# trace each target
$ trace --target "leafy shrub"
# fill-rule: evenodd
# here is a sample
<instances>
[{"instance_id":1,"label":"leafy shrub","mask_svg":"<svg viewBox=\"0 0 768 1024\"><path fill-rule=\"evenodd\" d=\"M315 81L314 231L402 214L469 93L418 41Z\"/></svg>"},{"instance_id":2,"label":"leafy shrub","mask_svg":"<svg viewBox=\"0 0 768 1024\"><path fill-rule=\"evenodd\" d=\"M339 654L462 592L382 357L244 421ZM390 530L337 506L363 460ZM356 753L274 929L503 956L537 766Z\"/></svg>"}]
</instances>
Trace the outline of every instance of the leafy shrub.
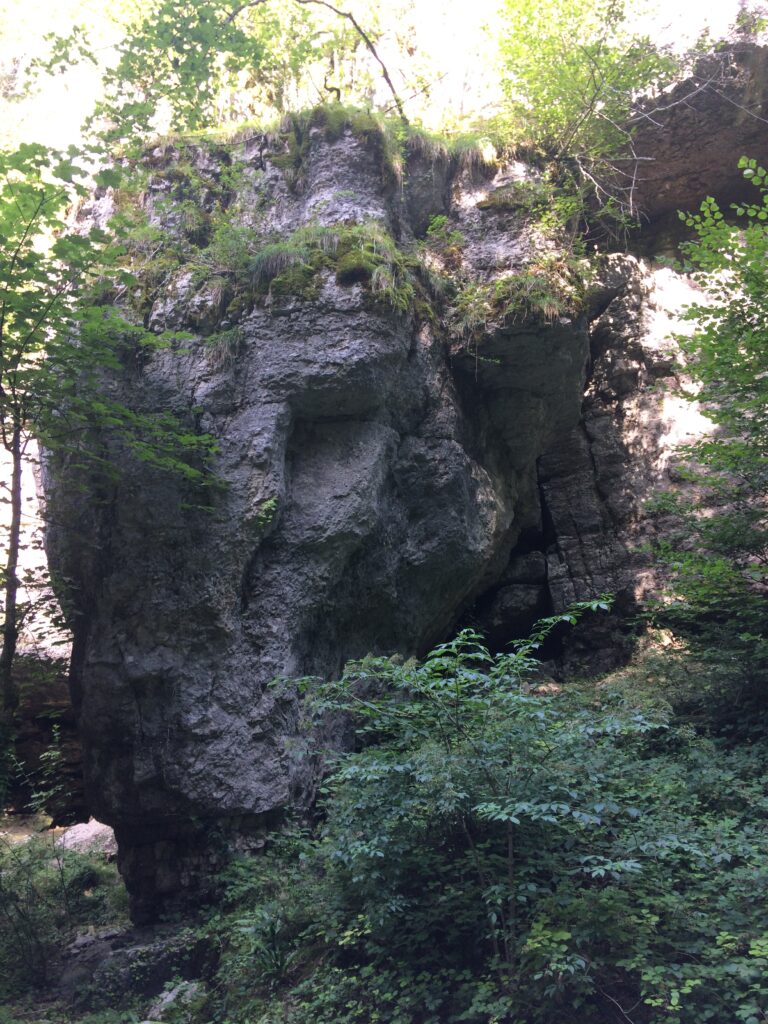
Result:
<instances>
[{"instance_id":1,"label":"leafy shrub","mask_svg":"<svg viewBox=\"0 0 768 1024\"><path fill-rule=\"evenodd\" d=\"M684 73L685 62L634 31L633 4L606 0L505 0L502 6L505 28L499 41L506 106L501 118L506 135L537 150L557 166L555 177L572 198L580 221L591 207L600 209L604 222L616 221L612 230L619 231L637 217L633 196L633 168L638 171L632 141L634 131L641 118L634 109L637 98L659 90ZM618 160L624 169L618 173L611 161Z\"/></svg>"},{"instance_id":2,"label":"leafy shrub","mask_svg":"<svg viewBox=\"0 0 768 1024\"><path fill-rule=\"evenodd\" d=\"M553 257L542 258L517 272L489 283L468 282L459 290L454 303L454 313L458 329L465 337L472 338L487 332L491 324L511 324L535 321L550 323L559 317L577 315L581 308L583 285L581 268L575 260Z\"/></svg>"},{"instance_id":3,"label":"leafy shrub","mask_svg":"<svg viewBox=\"0 0 768 1024\"><path fill-rule=\"evenodd\" d=\"M294 239L283 242L275 242L264 246L253 258L250 269L256 287L267 285L284 270L305 263L309 255L309 251Z\"/></svg>"},{"instance_id":4,"label":"leafy shrub","mask_svg":"<svg viewBox=\"0 0 768 1024\"><path fill-rule=\"evenodd\" d=\"M213 274L228 274L238 278L245 278L253 269L253 262L258 246L258 237L252 228L236 224L224 214L219 217L214 228L209 244L200 254L198 258L200 264Z\"/></svg>"},{"instance_id":5,"label":"leafy shrub","mask_svg":"<svg viewBox=\"0 0 768 1024\"><path fill-rule=\"evenodd\" d=\"M244 335L241 327L236 326L209 336L206 340L209 361L213 369L223 371L229 369L236 361L243 348L244 342Z\"/></svg>"},{"instance_id":6,"label":"leafy shrub","mask_svg":"<svg viewBox=\"0 0 768 1024\"><path fill-rule=\"evenodd\" d=\"M107 864L102 855L85 855L56 846L53 835L41 835L16 845L0 840L0 997L15 996L29 987L45 984L56 954L78 926L122 922L128 909L125 893L114 865Z\"/></svg>"},{"instance_id":7,"label":"leafy shrub","mask_svg":"<svg viewBox=\"0 0 768 1024\"><path fill-rule=\"evenodd\" d=\"M714 198L705 199L698 213L680 215L695 236L683 248L705 299L690 306L683 315L695 325L691 335L679 339L686 361L686 372L695 382L686 397L697 402L716 430L681 451L678 470L697 485L685 495L667 495L655 508L678 522L670 542L657 551L670 571L671 588L658 616L684 636L698 657L725 667L749 690L764 713L768 699L768 570L768 455L768 173L752 159L742 158L740 168L757 189L754 200L734 206L737 223L730 223Z\"/></svg>"},{"instance_id":8,"label":"leafy shrub","mask_svg":"<svg viewBox=\"0 0 768 1024\"><path fill-rule=\"evenodd\" d=\"M768 743L730 749L678 720L655 683L636 689L627 685L536 687L535 650L563 617L553 617L512 653L493 657L469 631L434 650L422 664L370 658L348 666L339 683L302 685L321 709L342 709L357 721L360 750L341 757L325 788L325 818L317 836L286 834L264 857L235 864L229 874L229 905L217 920L222 946L216 1019L271 1024L378 1022L385 1024L559 1024L567 1018L597 1024L629 1019L635 1024L760 1022L768 1009L768 914L757 895L768 882L768 805L761 780L768 762ZM652 679L663 678L663 665L654 664Z\"/></svg>"},{"instance_id":9,"label":"leafy shrub","mask_svg":"<svg viewBox=\"0 0 768 1024\"><path fill-rule=\"evenodd\" d=\"M223 221L216 231L211 245L197 256L194 266L204 278L214 270L230 280L236 297L228 312L233 313L233 304L242 303L243 291L250 294L251 302L270 296L277 299L295 296L308 300L317 297L321 271L333 272L340 285L364 284L373 304L404 314L414 307L417 291L425 292L420 280L426 276L417 257L401 250L382 225L377 222L349 225L326 226L314 223L303 226L285 238L268 240L259 237L250 229L240 228Z\"/></svg>"}]
</instances>

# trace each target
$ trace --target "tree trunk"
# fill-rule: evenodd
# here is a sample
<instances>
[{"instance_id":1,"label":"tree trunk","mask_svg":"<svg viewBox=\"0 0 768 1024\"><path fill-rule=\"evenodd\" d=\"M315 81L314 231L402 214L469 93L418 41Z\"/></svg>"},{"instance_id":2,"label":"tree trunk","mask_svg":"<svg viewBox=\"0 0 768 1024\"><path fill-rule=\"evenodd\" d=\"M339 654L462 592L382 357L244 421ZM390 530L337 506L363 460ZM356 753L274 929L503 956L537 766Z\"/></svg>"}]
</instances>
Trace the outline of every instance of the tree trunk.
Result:
<instances>
[{"instance_id":1,"label":"tree trunk","mask_svg":"<svg viewBox=\"0 0 768 1024\"><path fill-rule=\"evenodd\" d=\"M0 653L0 688L2 692L2 718L11 721L19 701L18 687L12 674L18 639L18 610L17 599L19 586L18 565L20 543L22 493L22 463L21 430L17 425L13 432L10 452L12 460L11 497L11 519L9 529L8 550L5 568L5 603L2 630L2 649Z\"/></svg>"}]
</instances>

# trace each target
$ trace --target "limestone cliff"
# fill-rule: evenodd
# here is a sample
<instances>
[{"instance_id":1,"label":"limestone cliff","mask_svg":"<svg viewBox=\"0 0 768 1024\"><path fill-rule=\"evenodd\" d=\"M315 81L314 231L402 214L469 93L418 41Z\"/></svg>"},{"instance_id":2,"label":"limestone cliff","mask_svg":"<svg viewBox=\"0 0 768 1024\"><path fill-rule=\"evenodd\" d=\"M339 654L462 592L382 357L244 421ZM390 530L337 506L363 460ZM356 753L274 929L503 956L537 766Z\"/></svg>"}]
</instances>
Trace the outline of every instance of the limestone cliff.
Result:
<instances>
[{"instance_id":1,"label":"limestone cliff","mask_svg":"<svg viewBox=\"0 0 768 1024\"><path fill-rule=\"evenodd\" d=\"M194 509L196 497L176 479L153 472L113 446L109 454L121 472L102 495L82 494L82 473L65 462L50 466L52 522L49 543L53 564L70 585L69 607L75 634L73 684L84 747L87 786L96 816L116 826L123 869L140 917L155 910L163 896L200 880L207 859L230 834L253 835L291 800L305 800L313 779L312 755L296 736L296 701L277 697L268 684L277 676L334 675L347 660L371 652L418 654L446 634L462 610L499 578L520 535L541 529L535 460L577 424L589 345L585 319L502 314L482 337L449 336L412 310L385 309L365 285L319 267L312 297L269 294L237 316L237 349L226 358L204 337L128 365L112 386L142 409L170 409L218 439L215 472L223 486L213 492L211 510ZM408 215L413 196L386 183L371 143L348 129L333 139L316 127L309 140L299 188L265 157L265 140L242 147L243 173L228 205L245 225L258 209L267 211L259 229L289 232L309 223L380 224L403 240L422 227L425 207L458 209L457 224L483 240L472 252L486 285L530 261L531 241L522 222L511 232L511 214L483 213L477 204L521 169L444 168L444 178L408 177L433 195L420 196L421 225ZM204 284L193 294L184 268L170 275L146 312L149 323L197 329L211 307ZM172 178L176 153L163 155L144 201L170 232L174 224L153 200ZM193 153L198 165L218 159L207 149Z\"/></svg>"},{"instance_id":2,"label":"limestone cliff","mask_svg":"<svg viewBox=\"0 0 768 1024\"><path fill-rule=\"evenodd\" d=\"M84 747L86 784L93 814L115 827L136 918L150 918L169 901L204 888L208 871L234 844L254 845L287 806L311 801L324 738L302 734L299 699L268 684L277 677L334 676L347 660L372 653L421 654L460 622L472 621L501 646L545 612L609 591L629 608L649 583L642 502L666 477L668 451L679 435L672 352L658 320L660 278L629 255L602 259L596 282L587 289L530 217L536 174L521 164L490 165L410 142L401 174L386 155L384 139L357 124L309 123L280 135L250 134L235 144L159 148L146 157L151 171L139 203L168 248L188 253L153 268L135 306L152 330L183 329L192 337L165 351L129 354L106 387L136 409L172 411L194 431L211 433L219 445L214 467L220 485L202 495L176 477L151 470L106 435L94 440L120 472L106 481L61 456L49 462L50 551L75 636L71 684ZM245 250L246 288L222 259L212 210L225 216ZM616 663L615 617L598 659L573 647L566 657L577 667ZM87 216L107 217L116 199L105 193L95 200ZM294 239L290 251L270 239Z\"/></svg>"}]
</instances>

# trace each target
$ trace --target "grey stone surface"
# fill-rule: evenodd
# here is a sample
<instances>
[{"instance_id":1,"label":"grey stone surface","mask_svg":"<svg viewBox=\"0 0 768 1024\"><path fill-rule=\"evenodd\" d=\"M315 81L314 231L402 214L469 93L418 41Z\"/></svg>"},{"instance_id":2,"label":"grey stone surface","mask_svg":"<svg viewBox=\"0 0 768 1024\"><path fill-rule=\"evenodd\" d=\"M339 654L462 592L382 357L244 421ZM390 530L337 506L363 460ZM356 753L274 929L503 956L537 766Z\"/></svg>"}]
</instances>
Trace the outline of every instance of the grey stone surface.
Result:
<instances>
[{"instance_id":1,"label":"grey stone surface","mask_svg":"<svg viewBox=\"0 0 768 1024\"><path fill-rule=\"evenodd\" d=\"M677 395L685 379L672 334L681 327L674 307L700 297L686 278L629 256L610 257L604 274L609 280L620 273L624 282L590 326L591 358L580 423L539 460L538 477L544 517L548 525L546 541L547 583L553 611L562 611L572 603L610 594L615 597L615 614L583 623L569 640L560 666L570 673L595 673L613 668L628 656L627 621L647 596L657 592L659 584L649 546L666 528L663 520L648 514L645 504L674 482L675 448L709 428L694 404Z\"/></svg>"},{"instance_id":2,"label":"grey stone surface","mask_svg":"<svg viewBox=\"0 0 768 1024\"><path fill-rule=\"evenodd\" d=\"M151 1004L148 1012L150 1017L155 1021L162 1021L170 1019L186 1010L188 1011L195 1007L199 1008L206 995L204 985L198 981L183 981L166 990Z\"/></svg>"},{"instance_id":3,"label":"grey stone surface","mask_svg":"<svg viewBox=\"0 0 768 1024\"><path fill-rule=\"evenodd\" d=\"M332 721L308 737L295 691L269 686L275 677L336 676L347 660L371 653L419 655L463 621L476 625L500 648L528 629L534 618L607 592L616 594L619 613L632 609L654 582L644 546L657 527L644 513L643 501L669 480L669 452L680 438L668 389L676 384L675 353L656 323L653 274L631 255L607 258L590 294L584 319L541 322L503 309L480 338L434 325L376 309L360 284L342 288L328 271L313 302L293 298L256 306L240 319L241 341L231 358L221 359L202 338L127 364L109 384L122 399L142 410L170 410L219 441L215 469L224 486L203 494L132 459L106 437L100 439L122 473L99 488L78 465L60 457L48 466L51 524L48 541L53 567L69 584L65 603L76 636L71 683L83 741L87 787L94 815L114 827L135 918L148 919L180 899L204 897L209 878L233 848L257 848L286 806L311 802L326 746L344 743L343 725ZM308 223L384 222L404 243L424 233L433 215L446 212L466 242L451 272L484 284L516 272L547 248L519 211L478 205L493 191L531 173L518 164L494 171L411 155L413 175L395 190L370 145L348 133L330 142L315 130L300 173L285 175L270 160L269 139L255 135L242 146L245 175L229 206L232 218L261 232L287 232ZM218 321L217 297L179 275L153 303L148 323L200 331ZM620 615L585 624L560 661L576 672L612 667L623 655ZM163 164L174 157L158 154L157 189L163 196Z\"/></svg>"},{"instance_id":4,"label":"grey stone surface","mask_svg":"<svg viewBox=\"0 0 768 1024\"><path fill-rule=\"evenodd\" d=\"M91 818L88 822L77 824L66 829L55 839L56 845L68 850L73 850L80 853L103 853L106 858L113 859L117 853L117 848L113 829Z\"/></svg>"},{"instance_id":5,"label":"grey stone surface","mask_svg":"<svg viewBox=\"0 0 768 1024\"><path fill-rule=\"evenodd\" d=\"M53 993L82 1010L114 1010L135 1005L137 996L153 1001L149 1016L161 1018L182 1000L203 999L204 987L198 979L209 976L216 955L210 944L192 930L162 926L157 928L123 930L102 928L79 936L63 953L52 974Z\"/></svg>"},{"instance_id":6,"label":"grey stone surface","mask_svg":"<svg viewBox=\"0 0 768 1024\"><path fill-rule=\"evenodd\" d=\"M123 400L143 410L169 409L219 440L214 469L225 486L205 495L133 459L102 438L121 474L98 493L79 467L60 458L48 466L51 522L48 545L55 571L71 582L67 607L75 633L72 681L84 749L86 783L94 815L113 826L136 920L150 919L181 894L202 894L211 874L233 843L260 844L265 829L290 802L306 803L313 793L323 738L302 739L296 695L269 687L274 677L337 676L346 660L370 653L420 654L447 633L465 607L502 577L517 537L540 524L535 460L577 424L589 343L583 322L499 324L482 341L483 361L459 337L453 343L413 317L375 312L360 287L341 288L328 276L316 301L255 308L240 321L242 340L235 358L222 363L202 339L131 364L111 383ZM391 195L365 144L349 135L325 146L317 134L299 190L279 184L268 161L253 168L231 206L243 217L255 184L267 180L271 204L260 201L262 215L284 230L317 220L378 218L402 226L408 210L399 194ZM508 273L522 251L519 237L485 215L484 274ZM203 314L182 288L169 291L149 315L152 325L195 328ZM465 214L477 196L457 181L452 200ZM534 594L523 601L524 611L540 606L542 561L535 567Z\"/></svg>"}]
</instances>

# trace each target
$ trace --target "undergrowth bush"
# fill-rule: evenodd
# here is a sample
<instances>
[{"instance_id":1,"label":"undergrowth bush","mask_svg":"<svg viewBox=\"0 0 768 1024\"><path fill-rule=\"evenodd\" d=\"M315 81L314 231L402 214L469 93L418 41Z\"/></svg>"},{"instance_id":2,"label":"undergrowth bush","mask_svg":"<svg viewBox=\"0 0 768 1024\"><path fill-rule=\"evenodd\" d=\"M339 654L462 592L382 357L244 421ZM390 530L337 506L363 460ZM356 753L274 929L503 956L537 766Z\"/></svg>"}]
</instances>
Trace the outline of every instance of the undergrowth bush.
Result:
<instances>
[{"instance_id":1,"label":"undergrowth bush","mask_svg":"<svg viewBox=\"0 0 768 1024\"><path fill-rule=\"evenodd\" d=\"M40 834L25 842L13 844L0 838L0 998L17 997L27 989L44 985L49 978L58 955L79 926L124 923L127 912L127 899L115 866L106 862L103 854L82 854L56 845L54 834Z\"/></svg>"},{"instance_id":2,"label":"undergrowth bush","mask_svg":"<svg viewBox=\"0 0 768 1024\"><path fill-rule=\"evenodd\" d=\"M760 1024L768 1011L768 914L759 896L768 884L768 803L762 781L768 759L765 742L731 749L677 717L658 689L607 685L536 688L534 650L563 618L555 616L510 654L493 656L470 631L437 648L420 665L372 657L351 665L335 685L303 684L320 711L342 709L358 722L359 750L340 757L324 789L325 817L318 834L285 832L261 858L236 862L229 871L227 901L211 926L223 950L215 990L216 1020L257 1024L380 1022L384 1024L558 1024L573 1019L585 1024L723 1023Z\"/></svg>"}]
</instances>

